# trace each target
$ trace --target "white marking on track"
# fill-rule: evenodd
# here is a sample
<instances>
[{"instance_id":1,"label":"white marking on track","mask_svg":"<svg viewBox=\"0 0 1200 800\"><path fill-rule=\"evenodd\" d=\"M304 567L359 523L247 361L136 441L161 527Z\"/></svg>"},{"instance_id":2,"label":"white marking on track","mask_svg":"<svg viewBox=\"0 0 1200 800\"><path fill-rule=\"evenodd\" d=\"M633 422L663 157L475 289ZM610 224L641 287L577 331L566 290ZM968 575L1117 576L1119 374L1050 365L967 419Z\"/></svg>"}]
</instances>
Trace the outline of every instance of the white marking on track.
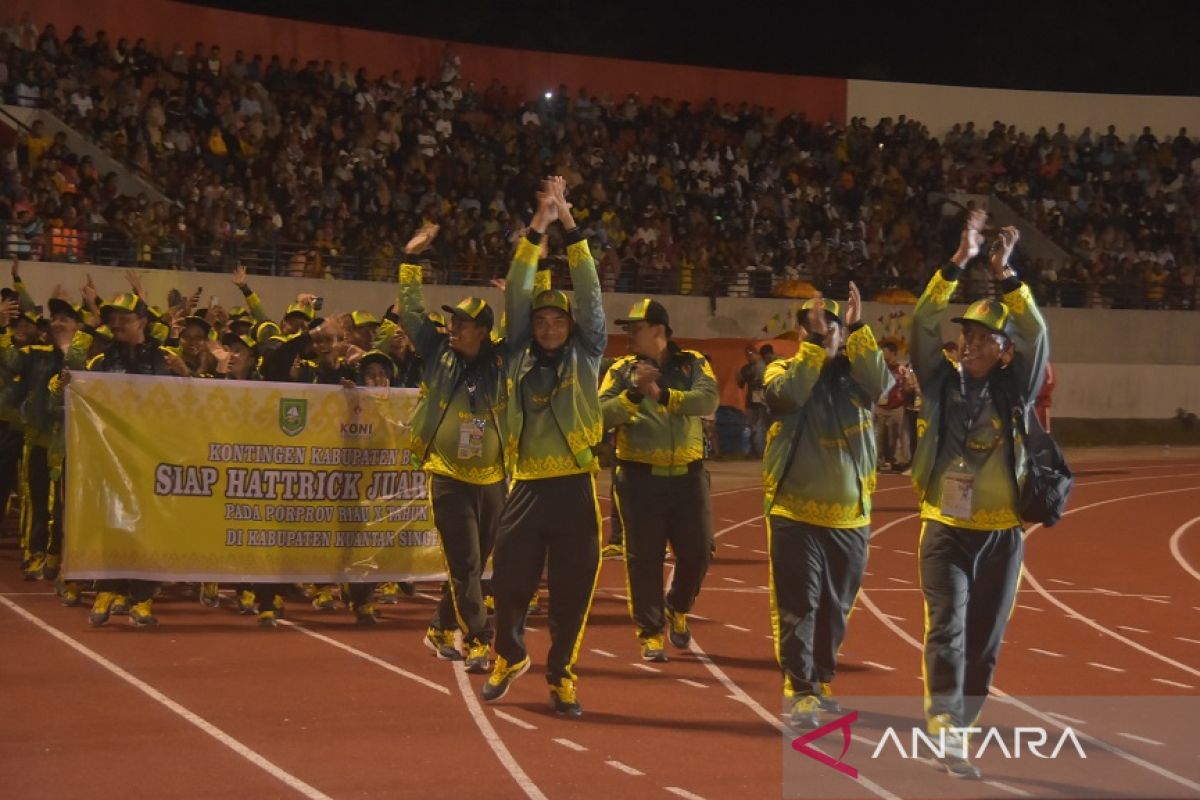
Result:
<instances>
[{"instance_id":1,"label":"white marking on track","mask_svg":"<svg viewBox=\"0 0 1200 800\"><path fill-rule=\"evenodd\" d=\"M395 674L447 695L451 694L449 689L439 684L401 668L384 660L325 635L311 630L293 621L282 619L278 623L331 646L344 651Z\"/></svg>"},{"instance_id":2,"label":"white marking on track","mask_svg":"<svg viewBox=\"0 0 1200 800\"><path fill-rule=\"evenodd\" d=\"M726 576L722 578L727 582L738 584L742 584L745 582L740 579Z\"/></svg>"},{"instance_id":3,"label":"white marking on track","mask_svg":"<svg viewBox=\"0 0 1200 800\"><path fill-rule=\"evenodd\" d=\"M725 623L724 627L737 631L742 632L750 632L751 629L745 627L730 623Z\"/></svg>"},{"instance_id":4,"label":"white marking on track","mask_svg":"<svg viewBox=\"0 0 1200 800\"><path fill-rule=\"evenodd\" d=\"M897 615L885 614L888 618L894 621L901 622L905 621L904 617L895 616Z\"/></svg>"},{"instance_id":5,"label":"white marking on track","mask_svg":"<svg viewBox=\"0 0 1200 800\"><path fill-rule=\"evenodd\" d=\"M1069 581L1064 580L1055 578L1051 578L1047 581L1053 583L1060 585L1067 586L1074 586L1075 584Z\"/></svg>"},{"instance_id":6,"label":"white marking on track","mask_svg":"<svg viewBox=\"0 0 1200 800\"><path fill-rule=\"evenodd\" d=\"M1155 603L1160 604L1169 604L1171 600L1163 598L1148 595L1144 595L1140 598L1146 601Z\"/></svg>"},{"instance_id":7,"label":"white marking on track","mask_svg":"<svg viewBox=\"0 0 1200 800\"><path fill-rule=\"evenodd\" d=\"M897 583L905 585L911 585L912 582L910 580L896 577L889 577L888 580Z\"/></svg>"},{"instance_id":8,"label":"white marking on track","mask_svg":"<svg viewBox=\"0 0 1200 800\"><path fill-rule=\"evenodd\" d=\"M505 712L499 709L494 709L493 712L496 717L512 724L524 730L538 730L536 726L521 719Z\"/></svg>"},{"instance_id":9,"label":"white marking on track","mask_svg":"<svg viewBox=\"0 0 1200 800\"><path fill-rule=\"evenodd\" d=\"M733 524L738 522L737 520L730 518L721 517L720 520L721 522Z\"/></svg>"},{"instance_id":10,"label":"white marking on track","mask_svg":"<svg viewBox=\"0 0 1200 800\"><path fill-rule=\"evenodd\" d=\"M706 800L701 796L693 793L679 787L669 786L663 788L668 792L669 792L687 800Z\"/></svg>"},{"instance_id":11,"label":"white marking on track","mask_svg":"<svg viewBox=\"0 0 1200 800\"><path fill-rule=\"evenodd\" d=\"M628 596L622 593L618 593L614 592L613 595L616 599L628 601Z\"/></svg>"},{"instance_id":12,"label":"white marking on track","mask_svg":"<svg viewBox=\"0 0 1200 800\"><path fill-rule=\"evenodd\" d=\"M763 555L768 555L768 552L764 550L758 549L753 549L752 552Z\"/></svg>"},{"instance_id":13,"label":"white marking on track","mask_svg":"<svg viewBox=\"0 0 1200 800\"><path fill-rule=\"evenodd\" d=\"M1190 638L1181 636L1176 636L1175 639L1184 642L1194 644L1200 644L1200 640Z\"/></svg>"},{"instance_id":14,"label":"white marking on track","mask_svg":"<svg viewBox=\"0 0 1200 800\"><path fill-rule=\"evenodd\" d=\"M612 658L616 658L615 654L609 652L601 649L592 648L591 651L595 654L603 657Z\"/></svg>"},{"instance_id":15,"label":"white marking on track","mask_svg":"<svg viewBox=\"0 0 1200 800\"><path fill-rule=\"evenodd\" d=\"M1016 607L1029 611L1038 612L1042 612L1043 609L1022 604L1017 604Z\"/></svg>"},{"instance_id":16,"label":"white marking on track","mask_svg":"<svg viewBox=\"0 0 1200 800\"><path fill-rule=\"evenodd\" d=\"M681 678L677 678L677 681L685 685L690 686L694 688L699 688L704 689L709 688L708 685L701 682L695 681L689 679Z\"/></svg>"},{"instance_id":17,"label":"white marking on track","mask_svg":"<svg viewBox=\"0 0 1200 800\"><path fill-rule=\"evenodd\" d=\"M1116 628L1136 633L1144 634L1148 634L1151 632L1148 630L1131 626L1121 625L1117 625Z\"/></svg>"},{"instance_id":18,"label":"white marking on track","mask_svg":"<svg viewBox=\"0 0 1200 800\"><path fill-rule=\"evenodd\" d=\"M689 612L687 616L690 619L704 621L709 621L709 618L692 612Z\"/></svg>"},{"instance_id":19,"label":"white marking on track","mask_svg":"<svg viewBox=\"0 0 1200 800\"><path fill-rule=\"evenodd\" d=\"M643 663L633 662L630 666L646 671L654 673L660 673L661 670Z\"/></svg>"},{"instance_id":20,"label":"white marking on track","mask_svg":"<svg viewBox=\"0 0 1200 800\"><path fill-rule=\"evenodd\" d=\"M1115 672L1126 672L1124 668L1117 667L1099 662L1089 661L1088 664L1094 667L1105 670Z\"/></svg>"},{"instance_id":21,"label":"white marking on track","mask_svg":"<svg viewBox=\"0 0 1200 800\"><path fill-rule=\"evenodd\" d=\"M727 542L722 544L722 547L734 549L738 549L741 546Z\"/></svg>"},{"instance_id":22,"label":"white marking on track","mask_svg":"<svg viewBox=\"0 0 1200 800\"><path fill-rule=\"evenodd\" d=\"M765 591L770 592L770 587L761 585L756 587L757 589L761 591Z\"/></svg>"},{"instance_id":23,"label":"white marking on track","mask_svg":"<svg viewBox=\"0 0 1200 800\"><path fill-rule=\"evenodd\" d=\"M559 737L560 738L554 738L553 741L571 750L578 752L582 752L587 751L587 747L571 740Z\"/></svg>"},{"instance_id":24,"label":"white marking on track","mask_svg":"<svg viewBox=\"0 0 1200 800\"><path fill-rule=\"evenodd\" d=\"M1156 746L1164 746L1163 742L1145 737L1125 732L1118 732L1117 735L1131 740Z\"/></svg>"},{"instance_id":25,"label":"white marking on track","mask_svg":"<svg viewBox=\"0 0 1200 800\"><path fill-rule=\"evenodd\" d=\"M643 772L616 760L606 760L605 763L609 766L625 774L637 777L644 776Z\"/></svg>"},{"instance_id":26,"label":"white marking on track","mask_svg":"<svg viewBox=\"0 0 1200 800\"><path fill-rule=\"evenodd\" d=\"M452 670L455 677L457 687L471 717L480 731L485 741L508 773L530 800L548 800L544 794L517 762L500 737L485 712L468 679L464 662L459 662L457 667Z\"/></svg>"},{"instance_id":27,"label":"white marking on track","mask_svg":"<svg viewBox=\"0 0 1200 800\"><path fill-rule=\"evenodd\" d=\"M1105 588L1097 587L1093 587L1093 591L1102 594L1112 596L1119 596L1123 593Z\"/></svg>"},{"instance_id":28,"label":"white marking on track","mask_svg":"<svg viewBox=\"0 0 1200 800\"><path fill-rule=\"evenodd\" d=\"M1063 714L1056 712L1046 712L1047 715L1056 719L1061 720L1074 725L1087 725L1086 721Z\"/></svg>"},{"instance_id":29,"label":"white marking on track","mask_svg":"<svg viewBox=\"0 0 1200 800\"><path fill-rule=\"evenodd\" d=\"M1200 581L1200 571L1191 565L1184 556L1180 545L1180 541L1185 533L1194 525L1200 521L1200 515L1184 523L1172 533L1169 542L1169 548L1172 555L1180 566L1194 578Z\"/></svg>"},{"instance_id":30,"label":"white marking on track","mask_svg":"<svg viewBox=\"0 0 1200 800\"><path fill-rule=\"evenodd\" d=\"M916 554L914 552L906 549L895 548L894 551L899 554L911 556Z\"/></svg>"},{"instance_id":31,"label":"white marking on track","mask_svg":"<svg viewBox=\"0 0 1200 800\"><path fill-rule=\"evenodd\" d=\"M1153 681L1166 685L1178 688L1192 690L1194 687L1188 684L1167 679L1159 678L1152 678Z\"/></svg>"},{"instance_id":32,"label":"white marking on track","mask_svg":"<svg viewBox=\"0 0 1200 800\"><path fill-rule=\"evenodd\" d=\"M1051 657L1059 658L1063 658L1065 656L1063 654L1052 651L1042 649L1033 647L1027 648L1032 652Z\"/></svg>"},{"instance_id":33,"label":"white marking on track","mask_svg":"<svg viewBox=\"0 0 1200 800\"><path fill-rule=\"evenodd\" d=\"M885 671L894 671L895 668L887 665L876 662L870 661L864 661L860 662L867 666L873 667Z\"/></svg>"},{"instance_id":34,"label":"white marking on track","mask_svg":"<svg viewBox=\"0 0 1200 800\"><path fill-rule=\"evenodd\" d=\"M128 684L212 738L310 800L332 800L329 796L278 766L227 733L103 656L45 622L41 619L5 597L0 597L0 602L15 613L96 664L117 678Z\"/></svg>"}]
</instances>

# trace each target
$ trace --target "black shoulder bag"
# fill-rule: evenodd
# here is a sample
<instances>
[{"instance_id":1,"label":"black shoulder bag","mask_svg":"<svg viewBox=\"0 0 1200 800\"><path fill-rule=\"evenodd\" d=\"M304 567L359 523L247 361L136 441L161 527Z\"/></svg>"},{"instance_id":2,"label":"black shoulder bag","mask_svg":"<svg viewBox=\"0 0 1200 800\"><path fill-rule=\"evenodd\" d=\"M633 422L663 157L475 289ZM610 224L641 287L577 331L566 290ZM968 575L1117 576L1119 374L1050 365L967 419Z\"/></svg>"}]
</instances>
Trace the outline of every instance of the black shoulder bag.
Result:
<instances>
[{"instance_id":1,"label":"black shoulder bag","mask_svg":"<svg viewBox=\"0 0 1200 800\"><path fill-rule=\"evenodd\" d=\"M1073 474L1060 448L1052 436L1043 429L1035 414L1030 414L1028 405L1018 396L1014 403L1015 387L1011 387L1011 381L997 381L1007 385L997 386L996 397L1002 414L1008 421L1010 441L1009 457L1015 475L1016 433L1023 436L1026 479L1024 485L1019 487L1018 512L1023 521L1040 524L1047 528L1055 525L1063 515L1074 481Z\"/></svg>"}]
</instances>

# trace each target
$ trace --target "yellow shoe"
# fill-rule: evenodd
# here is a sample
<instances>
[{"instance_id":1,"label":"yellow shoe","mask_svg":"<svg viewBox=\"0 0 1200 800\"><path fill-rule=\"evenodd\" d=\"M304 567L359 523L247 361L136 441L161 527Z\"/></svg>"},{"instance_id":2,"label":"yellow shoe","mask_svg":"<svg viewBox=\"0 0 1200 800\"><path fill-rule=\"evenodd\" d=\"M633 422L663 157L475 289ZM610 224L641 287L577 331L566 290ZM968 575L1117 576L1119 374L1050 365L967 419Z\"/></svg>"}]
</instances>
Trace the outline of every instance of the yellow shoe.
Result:
<instances>
[{"instance_id":1,"label":"yellow shoe","mask_svg":"<svg viewBox=\"0 0 1200 800\"><path fill-rule=\"evenodd\" d=\"M466 672L473 674L487 674L489 667L489 644L474 640L468 648L465 665Z\"/></svg>"},{"instance_id":2,"label":"yellow shoe","mask_svg":"<svg viewBox=\"0 0 1200 800\"><path fill-rule=\"evenodd\" d=\"M116 596L113 592L100 592L95 597L89 619L91 625L97 627L105 625L109 621Z\"/></svg>"},{"instance_id":3,"label":"yellow shoe","mask_svg":"<svg viewBox=\"0 0 1200 800\"><path fill-rule=\"evenodd\" d=\"M433 627L428 627L423 643L436 654L439 659L456 661L463 660L462 654L455 645L454 631L450 630L443 631Z\"/></svg>"},{"instance_id":4,"label":"yellow shoe","mask_svg":"<svg viewBox=\"0 0 1200 800\"><path fill-rule=\"evenodd\" d=\"M46 557L42 572L43 579L53 581L58 577L61 566L61 556L49 554Z\"/></svg>"},{"instance_id":5,"label":"yellow shoe","mask_svg":"<svg viewBox=\"0 0 1200 800\"><path fill-rule=\"evenodd\" d=\"M313 608L325 611L331 611L336 609L337 597L337 588L334 586L324 586L319 588L312 601Z\"/></svg>"},{"instance_id":6,"label":"yellow shoe","mask_svg":"<svg viewBox=\"0 0 1200 800\"><path fill-rule=\"evenodd\" d=\"M582 710L577 698L576 684L575 680L568 678L563 678L557 686L551 686L550 700L556 714L573 718L582 717Z\"/></svg>"},{"instance_id":7,"label":"yellow shoe","mask_svg":"<svg viewBox=\"0 0 1200 800\"><path fill-rule=\"evenodd\" d=\"M641 637L642 648L641 655L643 661L663 663L669 660L665 652L664 641L662 635L653 635L655 636Z\"/></svg>"},{"instance_id":8,"label":"yellow shoe","mask_svg":"<svg viewBox=\"0 0 1200 800\"><path fill-rule=\"evenodd\" d=\"M795 699L790 711L790 722L794 727L810 729L819 727L819 716L820 706L818 698L812 695L805 695Z\"/></svg>"},{"instance_id":9,"label":"yellow shoe","mask_svg":"<svg viewBox=\"0 0 1200 800\"><path fill-rule=\"evenodd\" d=\"M367 626L377 624L376 610L374 605L370 603L365 603L354 608L355 621L357 625Z\"/></svg>"},{"instance_id":10,"label":"yellow shoe","mask_svg":"<svg viewBox=\"0 0 1200 800\"><path fill-rule=\"evenodd\" d=\"M676 612L666 605L664 611L664 616L668 626L668 634L672 645L679 649L688 649L691 639L686 613Z\"/></svg>"},{"instance_id":11,"label":"yellow shoe","mask_svg":"<svg viewBox=\"0 0 1200 800\"><path fill-rule=\"evenodd\" d=\"M383 604L397 604L400 593L399 585L395 582L386 582L379 585L376 592L376 598L378 603Z\"/></svg>"},{"instance_id":12,"label":"yellow shoe","mask_svg":"<svg viewBox=\"0 0 1200 800\"><path fill-rule=\"evenodd\" d=\"M530 660L528 656L511 665L501 656L497 656L491 675L482 687L481 696L484 701L494 701L503 697L513 682L527 671L530 666Z\"/></svg>"},{"instance_id":13,"label":"yellow shoe","mask_svg":"<svg viewBox=\"0 0 1200 800\"><path fill-rule=\"evenodd\" d=\"M256 598L253 591L247 589L239 592L237 599L237 613L244 615L253 614L255 610Z\"/></svg>"},{"instance_id":14,"label":"yellow shoe","mask_svg":"<svg viewBox=\"0 0 1200 800\"><path fill-rule=\"evenodd\" d=\"M199 599L200 603L206 607L215 608L220 606L219 584L208 582L200 584Z\"/></svg>"},{"instance_id":15,"label":"yellow shoe","mask_svg":"<svg viewBox=\"0 0 1200 800\"><path fill-rule=\"evenodd\" d=\"M276 613L272 608L259 614L258 622L258 626L264 628L273 628L277 626L277 617Z\"/></svg>"},{"instance_id":16,"label":"yellow shoe","mask_svg":"<svg viewBox=\"0 0 1200 800\"><path fill-rule=\"evenodd\" d=\"M125 615L129 613L129 600L127 596L115 594L112 603L111 613L115 615Z\"/></svg>"},{"instance_id":17,"label":"yellow shoe","mask_svg":"<svg viewBox=\"0 0 1200 800\"><path fill-rule=\"evenodd\" d=\"M46 555L43 553L33 553L23 568L23 576L26 581L33 581L41 579L43 575L44 568L46 564Z\"/></svg>"},{"instance_id":18,"label":"yellow shoe","mask_svg":"<svg viewBox=\"0 0 1200 800\"><path fill-rule=\"evenodd\" d=\"M820 682L819 687L820 693L818 699L818 703L823 710L833 713L839 714L843 713L843 709L835 698L832 691L830 682Z\"/></svg>"},{"instance_id":19,"label":"yellow shoe","mask_svg":"<svg viewBox=\"0 0 1200 800\"><path fill-rule=\"evenodd\" d=\"M75 607L81 605L81 586L78 582L72 581L68 581L63 584L60 594L60 598L63 605L69 607Z\"/></svg>"},{"instance_id":20,"label":"yellow shoe","mask_svg":"<svg viewBox=\"0 0 1200 800\"><path fill-rule=\"evenodd\" d=\"M146 600L135 604L129 608L129 615L131 623L138 627L147 627L156 626L159 622L152 612L152 600Z\"/></svg>"}]
</instances>

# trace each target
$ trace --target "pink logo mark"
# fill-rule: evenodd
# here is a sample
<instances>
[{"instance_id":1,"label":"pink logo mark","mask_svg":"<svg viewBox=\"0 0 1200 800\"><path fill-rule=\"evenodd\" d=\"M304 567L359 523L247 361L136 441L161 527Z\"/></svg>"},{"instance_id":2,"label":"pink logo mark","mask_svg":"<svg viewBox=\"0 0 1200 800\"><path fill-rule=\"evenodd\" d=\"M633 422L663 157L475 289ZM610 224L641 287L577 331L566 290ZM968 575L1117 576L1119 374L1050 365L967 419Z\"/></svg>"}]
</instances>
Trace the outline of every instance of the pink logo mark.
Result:
<instances>
[{"instance_id":1,"label":"pink logo mark","mask_svg":"<svg viewBox=\"0 0 1200 800\"><path fill-rule=\"evenodd\" d=\"M794 750L825 765L845 774L854 779L859 778L857 769L841 762L849 748L851 740L851 726L858 718L858 712L854 711L848 714L811 731L793 740L791 745ZM843 736L843 746L841 754L835 759L811 746L809 744L837 729L841 729Z\"/></svg>"}]
</instances>

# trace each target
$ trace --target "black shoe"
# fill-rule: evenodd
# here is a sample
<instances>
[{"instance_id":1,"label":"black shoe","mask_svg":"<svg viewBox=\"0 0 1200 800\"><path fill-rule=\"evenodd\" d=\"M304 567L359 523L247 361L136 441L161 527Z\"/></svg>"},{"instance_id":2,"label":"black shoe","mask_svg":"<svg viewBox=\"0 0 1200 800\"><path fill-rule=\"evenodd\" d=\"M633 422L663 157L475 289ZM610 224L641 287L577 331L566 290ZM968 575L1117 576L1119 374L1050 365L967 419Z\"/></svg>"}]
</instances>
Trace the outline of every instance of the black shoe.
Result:
<instances>
[{"instance_id":1,"label":"black shoe","mask_svg":"<svg viewBox=\"0 0 1200 800\"><path fill-rule=\"evenodd\" d=\"M969 780L981 780L982 776L981 771L967 759L959 756L948 755L944 758L938 761L945 769L950 776L957 778Z\"/></svg>"},{"instance_id":2,"label":"black shoe","mask_svg":"<svg viewBox=\"0 0 1200 800\"><path fill-rule=\"evenodd\" d=\"M641 638L642 647L641 654L642 661L664 663L669 660L665 652L663 640L661 635L655 635Z\"/></svg>"},{"instance_id":3,"label":"black shoe","mask_svg":"<svg viewBox=\"0 0 1200 800\"><path fill-rule=\"evenodd\" d=\"M819 727L820 723L819 718L820 703L818 698L813 695L806 695L795 699L790 712L790 724L797 729L813 729Z\"/></svg>"},{"instance_id":4,"label":"black shoe","mask_svg":"<svg viewBox=\"0 0 1200 800\"><path fill-rule=\"evenodd\" d=\"M838 714L842 714L844 710L838 701L833 696L830 683L826 682L819 683L820 694L818 697L818 703L821 709L828 712Z\"/></svg>"},{"instance_id":5,"label":"black shoe","mask_svg":"<svg viewBox=\"0 0 1200 800\"><path fill-rule=\"evenodd\" d=\"M672 645L679 649L686 649L690 646L691 637L686 614L674 611L669 605L664 605L664 615L668 630L668 637Z\"/></svg>"}]
</instances>

